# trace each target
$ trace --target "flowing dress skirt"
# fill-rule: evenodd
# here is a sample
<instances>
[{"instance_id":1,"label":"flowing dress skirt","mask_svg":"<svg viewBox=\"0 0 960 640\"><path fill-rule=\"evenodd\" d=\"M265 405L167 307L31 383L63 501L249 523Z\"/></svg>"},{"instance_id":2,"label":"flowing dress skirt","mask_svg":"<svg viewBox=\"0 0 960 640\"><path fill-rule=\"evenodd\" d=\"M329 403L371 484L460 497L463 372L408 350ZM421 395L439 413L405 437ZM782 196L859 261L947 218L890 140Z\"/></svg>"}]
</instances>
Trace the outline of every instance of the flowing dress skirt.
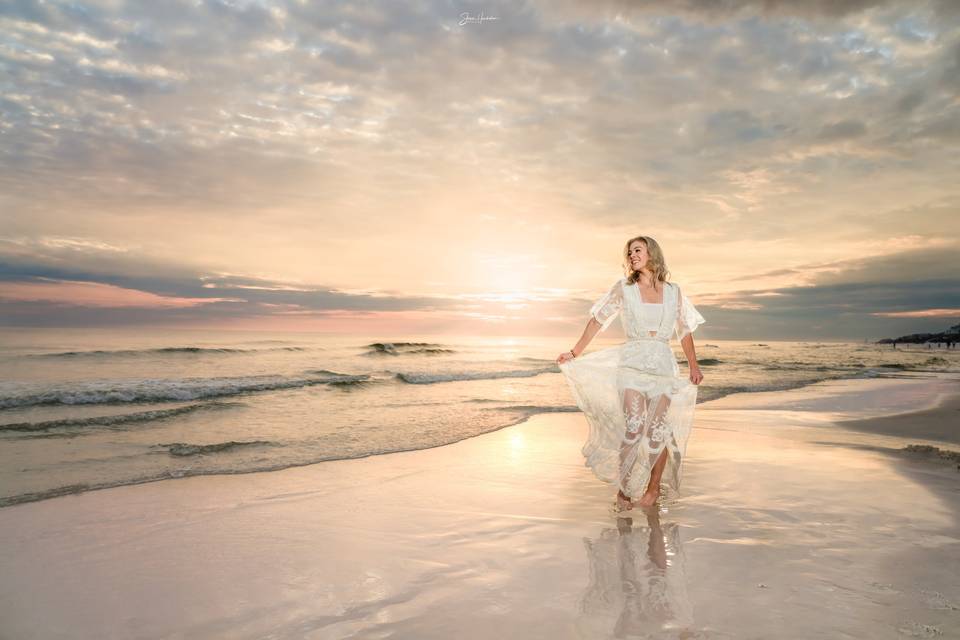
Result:
<instances>
[{"instance_id":1,"label":"flowing dress skirt","mask_svg":"<svg viewBox=\"0 0 960 640\"><path fill-rule=\"evenodd\" d=\"M668 494L679 495L682 466L691 429L698 387L680 375L679 367L668 341L652 338L631 339L619 345L582 355L560 365L577 404L586 417L589 427L588 439L581 449L586 463L601 480L614 485L631 498L639 497L646 490L652 468L665 448L668 453L662 483Z\"/></svg>"}]
</instances>

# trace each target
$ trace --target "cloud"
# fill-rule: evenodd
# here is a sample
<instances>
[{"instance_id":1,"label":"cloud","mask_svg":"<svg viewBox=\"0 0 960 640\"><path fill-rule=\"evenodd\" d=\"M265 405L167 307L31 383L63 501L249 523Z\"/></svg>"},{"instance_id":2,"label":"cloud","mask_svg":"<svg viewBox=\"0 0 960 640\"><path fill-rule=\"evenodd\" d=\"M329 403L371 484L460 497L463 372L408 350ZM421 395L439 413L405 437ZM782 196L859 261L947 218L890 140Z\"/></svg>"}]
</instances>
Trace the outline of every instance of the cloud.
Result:
<instances>
[{"instance_id":1,"label":"cloud","mask_svg":"<svg viewBox=\"0 0 960 640\"><path fill-rule=\"evenodd\" d=\"M114 326L152 324L203 326L250 321L267 323L303 319L303 327L317 329L341 319L353 325L378 318L413 318L411 327L433 325L438 332L478 322L517 334L567 334L582 328L593 299L567 295L563 290L526 291L513 295L466 295L423 297L377 292L350 292L303 283L282 282L236 274L198 274L137 276L84 272L26 262L0 262L0 316L5 326ZM960 283L955 276L956 244L939 248L916 249L825 264L804 265L792 270L810 277L808 285L762 289L744 288L718 293L685 289L708 320L701 335L715 339L872 339L920 331L937 331L960 306ZM54 249L60 257L79 250L72 246L58 246ZM176 265L156 266L158 274L177 271ZM759 279L782 273L756 274ZM121 253L120 261L132 259ZM113 268L122 272L119 261Z\"/></svg>"},{"instance_id":2,"label":"cloud","mask_svg":"<svg viewBox=\"0 0 960 640\"><path fill-rule=\"evenodd\" d=\"M892 312L876 312L871 315L886 317L919 318L946 318L954 320L960 318L960 308L950 308L948 309L937 308L933 309L927 309L910 311Z\"/></svg>"},{"instance_id":3,"label":"cloud","mask_svg":"<svg viewBox=\"0 0 960 640\"><path fill-rule=\"evenodd\" d=\"M94 282L56 280L38 278L32 282L5 282L0 289L0 301L11 303L52 302L62 307L99 308L107 308L114 309L131 307L149 309L178 308L189 307L217 302L244 302L240 299L218 298L188 298L158 295Z\"/></svg>"},{"instance_id":4,"label":"cloud","mask_svg":"<svg viewBox=\"0 0 960 640\"><path fill-rule=\"evenodd\" d=\"M866 133L866 128L864 124L856 120L845 120L838 122L824 125L817 136L817 139L825 141L831 141L855 138L862 136Z\"/></svg>"},{"instance_id":5,"label":"cloud","mask_svg":"<svg viewBox=\"0 0 960 640\"><path fill-rule=\"evenodd\" d=\"M944 248L912 250L796 269L812 275L809 285L764 290L744 289L699 298L705 317L717 319L709 334L715 338L744 337L752 334L765 339L793 339L815 336L856 339L889 337L913 332L943 330L945 322L960 317L960 281L956 277L956 257L960 245L954 243Z\"/></svg>"},{"instance_id":6,"label":"cloud","mask_svg":"<svg viewBox=\"0 0 960 640\"><path fill-rule=\"evenodd\" d=\"M708 114L705 125L708 139L715 144L725 145L739 143L747 143L774 135L772 130L763 124L757 117L746 110L741 109L737 110L723 110Z\"/></svg>"},{"instance_id":7,"label":"cloud","mask_svg":"<svg viewBox=\"0 0 960 640\"><path fill-rule=\"evenodd\" d=\"M896 0L813 0L802 2L790 0L562 0L558 2L551 0L550 5L559 6L574 13L580 20L590 16L608 19L618 16L676 15L707 20L725 20L747 16L760 16L770 18L794 17L808 19L834 19L899 4ZM951 16L957 13L957 6L949 0L937 0L924 3L929 10L941 15ZM915 33L906 32L909 37L917 37Z\"/></svg>"},{"instance_id":8,"label":"cloud","mask_svg":"<svg viewBox=\"0 0 960 640\"><path fill-rule=\"evenodd\" d=\"M0 11L0 61L10 87L0 97L0 224L9 242L0 243L0 260L26 277L62 278L187 299L217 297L246 301L206 303L183 314L236 314L289 311L396 313L459 312L465 294L478 315L532 318L481 297L522 289L529 297L550 289L577 301L613 268L621 240L642 231L668 240L679 275L712 296L730 293L712 279L777 292L801 281L812 264L850 275L858 251L887 255L905 249L880 246L885 240L915 237L920 244L958 236L956 161L960 100L960 18L947 2L846 1L494 2L474 9L499 17L494 23L458 26L459 13L471 7L439 2L332 2L6 3ZM575 318L574 305L555 304L549 317Z\"/></svg>"}]
</instances>

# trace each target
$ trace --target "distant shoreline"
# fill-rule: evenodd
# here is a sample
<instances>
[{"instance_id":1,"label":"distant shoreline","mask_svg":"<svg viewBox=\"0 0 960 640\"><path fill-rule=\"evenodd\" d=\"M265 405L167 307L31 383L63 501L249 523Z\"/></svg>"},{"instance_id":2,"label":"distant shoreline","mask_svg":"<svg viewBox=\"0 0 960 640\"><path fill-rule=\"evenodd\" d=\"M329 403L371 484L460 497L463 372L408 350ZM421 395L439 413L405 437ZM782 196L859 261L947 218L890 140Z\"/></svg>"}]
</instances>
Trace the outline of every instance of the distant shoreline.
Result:
<instances>
[{"instance_id":1,"label":"distant shoreline","mask_svg":"<svg viewBox=\"0 0 960 640\"><path fill-rule=\"evenodd\" d=\"M960 340L960 324L956 324L942 332L936 333L923 333L911 334L895 338L886 338L876 341L876 344L927 344L948 345L948 348L953 348Z\"/></svg>"}]
</instances>

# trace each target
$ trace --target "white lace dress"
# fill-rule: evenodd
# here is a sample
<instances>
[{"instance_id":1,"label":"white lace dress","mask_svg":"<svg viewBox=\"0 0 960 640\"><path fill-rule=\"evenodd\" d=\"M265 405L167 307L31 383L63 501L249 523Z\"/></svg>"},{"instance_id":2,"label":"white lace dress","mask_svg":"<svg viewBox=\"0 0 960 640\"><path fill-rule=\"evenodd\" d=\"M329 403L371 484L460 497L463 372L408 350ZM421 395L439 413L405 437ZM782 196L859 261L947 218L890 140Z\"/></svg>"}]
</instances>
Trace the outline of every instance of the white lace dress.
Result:
<instances>
[{"instance_id":1,"label":"white lace dress","mask_svg":"<svg viewBox=\"0 0 960 640\"><path fill-rule=\"evenodd\" d=\"M588 439L582 448L585 462L601 480L615 485L629 497L639 497L646 490L652 467L665 447L669 452L662 482L668 493L679 494L682 463L692 425L697 389L680 370L670 345L671 335L680 340L706 321L675 283L664 283L662 304L644 303L638 286L621 277L591 309L591 315L606 329L619 313L627 340L620 345L584 354L560 365L577 404L586 416L589 427Z\"/></svg>"}]
</instances>

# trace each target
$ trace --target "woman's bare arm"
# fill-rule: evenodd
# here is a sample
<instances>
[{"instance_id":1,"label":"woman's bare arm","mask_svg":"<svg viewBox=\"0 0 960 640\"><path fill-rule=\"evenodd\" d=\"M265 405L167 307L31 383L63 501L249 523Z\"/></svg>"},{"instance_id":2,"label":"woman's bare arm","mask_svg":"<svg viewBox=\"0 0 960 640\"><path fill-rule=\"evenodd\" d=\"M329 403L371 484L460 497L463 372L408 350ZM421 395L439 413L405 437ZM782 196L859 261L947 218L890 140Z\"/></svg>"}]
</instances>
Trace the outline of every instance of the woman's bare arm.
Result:
<instances>
[{"instance_id":1,"label":"woman's bare arm","mask_svg":"<svg viewBox=\"0 0 960 640\"><path fill-rule=\"evenodd\" d=\"M579 340L572 350L575 356L579 356L601 329L601 325L595 318L591 317L584 329L584 330Z\"/></svg>"},{"instance_id":2,"label":"woman's bare arm","mask_svg":"<svg viewBox=\"0 0 960 640\"><path fill-rule=\"evenodd\" d=\"M601 329L601 324L592 316L586 325L580 338L571 351L560 354L557 359L558 365L572 358L571 353L575 356L579 356Z\"/></svg>"},{"instance_id":3,"label":"woman's bare arm","mask_svg":"<svg viewBox=\"0 0 960 640\"><path fill-rule=\"evenodd\" d=\"M692 334L688 334L681 339L681 345L689 366L691 381L695 384L699 384L703 379L696 356L694 342Z\"/></svg>"}]
</instances>

